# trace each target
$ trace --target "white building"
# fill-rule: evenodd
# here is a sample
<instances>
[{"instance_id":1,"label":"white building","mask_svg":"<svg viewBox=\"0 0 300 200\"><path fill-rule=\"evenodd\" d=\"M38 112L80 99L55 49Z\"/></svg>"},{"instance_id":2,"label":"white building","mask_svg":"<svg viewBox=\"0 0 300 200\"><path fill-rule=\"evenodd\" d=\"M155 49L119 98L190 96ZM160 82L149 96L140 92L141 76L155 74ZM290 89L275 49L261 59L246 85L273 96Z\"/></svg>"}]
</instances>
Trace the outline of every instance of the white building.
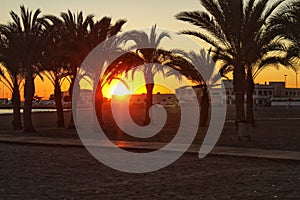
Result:
<instances>
[{"instance_id":1,"label":"white building","mask_svg":"<svg viewBox=\"0 0 300 200\"><path fill-rule=\"evenodd\" d=\"M269 84L265 83L266 84L255 84L255 87L253 95L253 99L254 103L260 106L281 106L296 105L300 105L300 88L286 88L285 86L285 82L269 82ZM224 81L223 81L225 88L227 99L227 104L234 104L235 102L234 88L233 87L232 81L228 81L226 80ZM246 99L246 94L245 96L245 101Z\"/></svg>"},{"instance_id":2,"label":"white building","mask_svg":"<svg viewBox=\"0 0 300 200\"><path fill-rule=\"evenodd\" d=\"M259 106L289 106L287 105L296 106L300 106L300 88L285 88L285 82L270 82L269 84L265 83L266 84L255 84L253 96L253 103ZM233 84L233 82L228 80L223 80L222 83L224 88L212 88L208 91L210 91L210 100L216 103L220 103L235 104L235 94ZM202 93L202 88L199 86L184 86L176 89L176 95L180 98L177 100L181 101L190 102L196 98L201 99ZM247 97L245 93L245 102L246 104ZM195 93L192 92L194 89Z\"/></svg>"},{"instance_id":3,"label":"white building","mask_svg":"<svg viewBox=\"0 0 300 200\"><path fill-rule=\"evenodd\" d=\"M175 91L178 98L178 101L181 102L186 103L193 102L197 99L200 103L203 94L203 90L202 86L198 85L194 86L184 86L176 89ZM225 104L226 102L226 97L224 93L224 89L220 88L210 88L209 90L210 94L209 92L210 101L214 103L215 104Z\"/></svg>"},{"instance_id":4,"label":"white building","mask_svg":"<svg viewBox=\"0 0 300 200\"><path fill-rule=\"evenodd\" d=\"M201 87L191 86L182 86L182 87L175 89L176 96L178 97L178 101L181 103L187 103L197 101L198 98L199 100L203 93L203 91Z\"/></svg>"},{"instance_id":5,"label":"white building","mask_svg":"<svg viewBox=\"0 0 300 200\"><path fill-rule=\"evenodd\" d=\"M263 85L259 84L255 84L254 89L253 98L253 102L258 105L265 106L270 105L270 101L272 97L273 99L274 90L274 86L265 84ZM225 80L223 80L224 85L227 98L227 104L235 104L235 94L233 85L233 81ZM245 101L247 98L245 93L245 95Z\"/></svg>"}]
</instances>

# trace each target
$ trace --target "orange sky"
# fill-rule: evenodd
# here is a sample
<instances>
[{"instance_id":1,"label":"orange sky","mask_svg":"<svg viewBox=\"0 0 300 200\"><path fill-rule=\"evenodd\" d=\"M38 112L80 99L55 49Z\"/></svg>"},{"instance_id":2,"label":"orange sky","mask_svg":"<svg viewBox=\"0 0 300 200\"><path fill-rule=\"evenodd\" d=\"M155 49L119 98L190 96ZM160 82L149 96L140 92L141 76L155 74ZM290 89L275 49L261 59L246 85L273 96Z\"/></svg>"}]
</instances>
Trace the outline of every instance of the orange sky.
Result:
<instances>
[{"instance_id":1,"label":"orange sky","mask_svg":"<svg viewBox=\"0 0 300 200\"><path fill-rule=\"evenodd\" d=\"M151 27L156 23L158 28L163 28L176 31L176 32L189 29L193 30L195 27L190 24L179 21L174 18L176 14L182 11L188 11L199 10L203 9L200 5L199 0L193 0L185 1L179 0L165 1L158 0L146 1L135 0L127 1L121 0L99 1L89 0L85 1L57 0L50 1L22 0L2 0L0 10L0 23L6 23L11 20L9 13L12 9L18 13L19 13L19 5L24 5L32 9L40 8L42 12L42 15L49 14L59 15L60 12L64 12L70 9L73 13L79 10L83 11L85 16L91 13L95 14L95 19L99 19L105 16L111 16L114 21L118 19L127 19L128 21L124 26L124 31L131 30L137 28ZM284 81L284 75L287 74L287 87L296 87L296 75L294 71L282 68L279 70L271 69L267 69L260 74L255 81L257 83L262 83L272 81ZM45 78L43 82L38 76L35 81L36 87L36 95L48 98L53 92L53 87L49 81ZM0 83L0 98L5 97L11 98L10 91ZM178 81L173 78L169 78L166 83L172 91L179 86ZM142 78L136 78L135 87L142 84ZM67 82L63 85L62 90L64 91L68 90L68 86ZM168 91L161 91L163 88L155 88L155 92L170 92ZM298 75L298 85L300 88L300 75ZM199 45L199 40L195 40ZM110 89L106 88L107 92ZM130 85L133 83L127 83ZM185 43L180 45L185 45Z\"/></svg>"},{"instance_id":2,"label":"orange sky","mask_svg":"<svg viewBox=\"0 0 300 200\"><path fill-rule=\"evenodd\" d=\"M287 87L296 87L296 74L294 71L283 68L279 69L281 70L267 69L264 71L256 78L255 83L265 84L265 82L276 81L284 81L285 79L284 75L286 74L287 83ZM164 79L160 76L156 76L156 79L161 81L165 83L169 88L169 89L162 87L156 86L154 89L154 93L160 92L165 93L174 92L175 88L180 87L180 82L172 77ZM40 78L36 78L36 85L41 86L36 88L36 92L38 96L43 96L47 95L48 96L53 93L53 88L48 80L41 81ZM129 90L133 90L137 93L145 93L146 91L143 85L144 81L141 75L136 75L136 79L133 83L130 79L128 82ZM115 86L119 81L114 81L111 85L104 88L104 92L105 96L110 96L111 90L113 90ZM67 91L69 86L67 82L63 85L62 90ZM298 87L300 87L300 76L298 73Z\"/></svg>"},{"instance_id":3,"label":"orange sky","mask_svg":"<svg viewBox=\"0 0 300 200\"><path fill-rule=\"evenodd\" d=\"M260 74L256 79L255 82L256 83L264 84L265 82L276 81L284 81L285 79L284 75L287 75L286 80L287 78L287 87L296 87L296 74L294 71L283 68L279 70L270 69L263 70ZM179 81L172 77L164 79L160 76L156 76L156 80L165 83L166 86L162 87L156 86L154 89L154 93L160 92L163 93L167 93L174 92L174 90L182 85ZM36 90L36 95L43 97L49 98L50 94L53 94L54 88L49 80L46 78L42 81L38 76L35 80ZM129 92L134 90L136 94L137 93L145 93L146 91L143 86L144 82L142 76L137 74L134 82L128 79ZM0 82L0 98L4 97L7 98L11 98L11 92ZM110 96L115 86L119 81L113 81L111 85L104 87L104 92L105 96L111 97ZM66 80L62 86L62 91L67 91L69 87L69 84ZM300 74L298 74L298 86L300 89ZM23 99L23 90L21 93Z\"/></svg>"}]
</instances>

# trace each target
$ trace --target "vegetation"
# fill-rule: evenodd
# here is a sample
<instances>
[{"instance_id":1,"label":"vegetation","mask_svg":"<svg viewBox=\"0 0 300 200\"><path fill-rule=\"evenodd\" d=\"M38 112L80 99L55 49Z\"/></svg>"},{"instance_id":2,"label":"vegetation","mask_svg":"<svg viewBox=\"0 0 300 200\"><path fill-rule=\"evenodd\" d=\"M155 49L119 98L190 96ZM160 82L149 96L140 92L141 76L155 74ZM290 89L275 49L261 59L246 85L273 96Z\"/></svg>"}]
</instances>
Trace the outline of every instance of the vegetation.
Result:
<instances>
[{"instance_id":1,"label":"vegetation","mask_svg":"<svg viewBox=\"0 0 300 200\"><path fill-rule=\"evenodd\" d=\"M3 33L12 33L17 41L15 48L13 51L17 51L18 66L23 77L25 81L24 86L24 120L23 118L25 132L34 132L35 130L32 124L31 113L32 107L32 103L35 91L34 79L40 73L41 69L39 64L39 60L46 43L48 37L44 37L43 32L42 20L39 16L41 12L38 8L34 13L30 11L23 6L20 7L21 14L19 17L15 12L11 11L10 14L13 21L6 25L2 25L2 29L9 30ZM9 38L9 35L6 36Z\"/></svg>"},{"instance_id":2,"label":"vegetation","mask_svg":"<svg viewBox=\"0 0 300 200\"><path fill-rule=\"evenodd\" d=\"M107 17L104 17L98 21L94 21L94 15L90 14L84 18L82 12L77 13L77 15L68 10L68 13L61 13L61 18L51 15L45 16L45 18L51 21L56 28L53 29L56 30L55 35L59 35L62 42L61 47L63 50L62 54L65 58L69 73L70 80L71 80L69 92L70 96L72 96L75 80L81 65L84 59L92 49L105 40L110 37L115 35L120 32L122 27L126 22L126 20L120 20L113 24L111 22L111 18ZM68 127L70 128L74 128L73 118L72 117Z\"/></svg>"},{"instance_id":3,"label":"vegetation","mask_svg":"<svg viewBox=\"0 0 300 200\"><path fill-rule=\"evenodd\" d=\"M274 1L266 0L261 0L257 1L253 0L242 1L230 0L219 0L215 1L205 0L200 0L201 5L207 10L203 11L183 12L176 15L176 19L191 23L201 29L198 31L182 31L183 34L191 35L197 37L206 42L213 48L214 55L212 56L223 63L220 71L233 71L233 81L236 99L236 121L242 121L246 119L254 123L253 110L253 96L254 87L253 74L255 70L260 70L266 65L271 63L265 61L273 61L272 63L277 63L281 60L280 56L269 55L275 51L286 51L284 45L280 39L281 31L274 26L270 26L270 21L286 12L286 9L279 9L284 2L283 0ZM244 102L244 95L247 90L247 114L245 117Z\"/></svg>"},{"instance_id":4,"label":"vegetation","mask_svg":"<svg viewBox=\"0 0 300 200\"><path fill-rule=\"evenodd\" d=\"M221 75L232 71L234 88L236 97L236 121L248 120L254 124L253 109L254 78L266 67L283 66L296 70L295 63L299 63L299 20L300 4L298 0L292 0L287 3L283 0L272 1L268 0L199 0L205 11L182 12L176 15L176 19L193 24L197 27L196 31L188 30L181 33L197 37L209 44L211 48L207 53L183 52L172 53L159 47L161 41L165 38L171 38L167 32L157 33L156 26L152 27L150 34L139 31L134 31L124 35L118 42L123 43L134 41L136 51L130 51L115 60L105 71L100 82L93 72L85 71L93 80L93 85L97 90L95 102L101 120L103 97L102 89L105 84L109 84L114 79L118 79L121 74L130 72L133 78L136 71L142 71L146 83L147 95L145 119L144 123L148 124L150 120L148 111L152 104L152 95L155 84L154 77L157 72L167 76L174 76L180 79L182 75L202 85L206 92L203 99L205 104L202 115L205 119L201 121L202 125L206 123L209 104L207 88L208 77L203 77L196 69L194 64L204 59L208 55L212 56L213 60L222 64L220 71ZM61 13L59 17L52 15L41 16L41 10L31 11L20 5L20 15L11 10L10 14L12 21L7 24L0 24L0 61L3 66L0 70L0 80L12 93L12 99L14 111L12 126L15 130L24 128L25 133L35 131L31 118L32 103L35 92L35 86L34 81L37 76L48 77L54 87L55 100L57 111L57 126L65 128L63 110L61 99L61 85L66 76L70 81L69 93L72 97L75 80L80 71L80 67L85 58L97 45L120 32L127 20L119 20L113 24L111 17L104 17L99 20L94 20L94 15L90 14L85 17L82 12L74 13L69 10ZM20 89L24 86L24 109L23 128L20 113ZM110 45L110 51L119 51L118 46ZM247 110L244 109L245 93L247 97ZM68 127L73 128L74 124L72 119ZM209 77L213 83L213 77Z\"/></svg>"},{"instance_id":5,"label":"vegetation","mask_svg":"<svg viewBox=\"0 0 300 200\"><path fill-rule=\"evenodd\" d=\"M24 88L24 131L29 132L36 131L32 125L31 114L33 97L35 92L34 77L43 75L49 78L54 85L58 118L57 123L60 128L64 126L61 102L61 82L64 77L69 76L71 82L69 91L72 96L72 90L78 70L83 60L92 49L107 38L117 34L127 20L118 20L115 24L111 24L111 18L105 17L97 21L93 21L94 15L88 15L84 20L82 11L76 15L69 11L66 13L61 13L61 18L51 15L41 16L41 12L38 8L35 12L30 11L23 6L20 6L21 14L19 17L15 12L11 11L12 22L6 25L2 25L0 30L1 38L0 58L6 70L1 70L0 76L2 77L1 81L5 83L7 87L13 91L12 99L14 103L14 117L13 124L14 129L19 129L23 127L20 118L20 102L19 87L22 80L25 79Z\"/></svg>"},{"instance_id":6,"label":"vegetation","mask_svg":"<svg viewBox=\"0 0 300 200\"><path fill-rule=\"evenodd\" d=\"M0 60L3 67L0 70L0 81L12 92L13 112L13 120L12 122L13 130L19 130L23 128L22 123L20 109L20 102L21 104L20 95L20 86L24 79L19 64L20 63L18 55L18 51L14 50L18 47L19 38L16 31L5 26L1 25L0 28L0 32L1 36L0 41Z\"/></svg>"},{"instance_id":7,"label":"vegetation","mask_svg":"<svg viewBox=\"0 0 300 200\"><path fill-rule=\"evenodd\" d=\"M146 93L147 96L146 101L146 109L144 123L146 125L150 123L150 119L149 110L152 105L152 101L153 91L155 85L154 80L154 76L158 73L162 73L165 77L165 70L166 66L163 65L164 60L160 59L162 51L158 52L158 48L161 42L165 37L170 39L170 35L166 32L163 32L159 34L156 31L156 26L157 25L153 26L149 35L145 32L141 31L137 31L129 32L129 34L125 35L124 40L126 42L131 40L135 42L136 51L134 55L137 65L133 66L136 68L131 67L132 79L133 79L135 72L138 71L142 72L145 81Z\"/></svg>"}]
</instances>

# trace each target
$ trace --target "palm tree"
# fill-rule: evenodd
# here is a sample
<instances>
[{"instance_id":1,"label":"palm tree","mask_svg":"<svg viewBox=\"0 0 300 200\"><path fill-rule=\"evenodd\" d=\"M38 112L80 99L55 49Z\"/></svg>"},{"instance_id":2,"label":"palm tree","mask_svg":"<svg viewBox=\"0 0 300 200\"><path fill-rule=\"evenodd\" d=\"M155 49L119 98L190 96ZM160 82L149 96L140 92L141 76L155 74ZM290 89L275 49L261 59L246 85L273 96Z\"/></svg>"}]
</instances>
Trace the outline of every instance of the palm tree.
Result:
<instances>
[{"instance_id":1,"label":"palm tree","mask_svg":"<svg viewBox=\"0 0 300 200\"><path fill-rule=\"evenodd\" d=\"M33 12L28 10L24 6L20 6L21 14L21 18L13 11L9 12L13 20L7 27L14 28L20 38L20 41L17 46L20 51L19 57L21 58L21 68L25 78L24 91L24 99L25 97L24 106L24 132L34 132L35 130L32 124L32 118L31 113L32 107L32 103L35 91L34 79L40 70L38 63L44 47L45 45L45 39L43 36L43 27L41 22L41 18L39 18L41 11L38 9Z\"/></svg>"},{"instance_id":2,"label":"palm tree","mask_svg":"<svg viewBox=\"0 0 300 200\"><path fill-rule=\"evenodd\" d=\"M63 112L62 95L61 87L64 81L67 77L68 75L68 71L63 67L59 67L61 66L57 65L58 66L57 68L53 67L50 67L47 71L43 71L43 75L48 78L54 87L54 97L56 109L57 117L57 127L65 127L64 116Z\"/></svg>"},{"instance_id":3,"label":"palm tree","mask_svg":"<svg viewBox=\"0 0 300 200\"><path fill-rule=\"evenodd\" d=\"M20 90L19 90L21 83L23 79L20 75L16 73L7 66L6 65L6 69L0 69L0 82L2 82L12 93L13 113L13 118L12 122L13 130L20 130L22 129L22 125L20 109L20 102L21 104L20 95Z\"/></svg>"},{"instance_id":4,"label":"palm tree","mask_svg":"<svg viewBox=\"0 0 300 200\"><path fill-rule=\"evenodd\" d=\"M162 65L164 60L160 60L163 51L158 51L159 44L161 43L162 39L167 38L171 38L167 32L162 32L157 36L156 29L156 25L152 27L149 37L146 32L140 31L132 31L123 37L125 42L132 40L137 44L133 47L137 49L134 56L135 63L140 65L134 65L140 67L131 68L132 78L134 77L134 74L138 71L142 72L144 77L146 90L146 108L144 124L146 125L150 123L151 120L149 114L149 110L152 105L152 100L154 85L154 76L158 73L162 73L165 77L166 73L166 66Z\"/></svg>"},{"instance_id":5,"label":"palm tree","mask_svg":"<svg viewBox=\"0 0 300 200\"><path fill-rule=\"evenodd\" d=\"M0 61L4 67L0 69L0 81L12 92L13 112L13 121L12 119L13 130L18 130L22 129L21 115L20 110L20 91L19 89L22 82L23 78L20 71L17 47L19 41L17 36L13 29L0 25Z\"/></svg>"},{"instance_id":6,"label":"palm tree","mask_svg":"<svg viewBox=\"0 0 300 200\"><path fill-rule=\"evenodd\" d=\"M254 85L254 81L261 71L269 67L280 69L280 67L284 67L296 71L296 66L291 63L287 56L282 56L285 54L287 55L288 50L283 43L283 41L275 42L271 42L260 49L259 48L259 44L256 45L257 48L253 48L254 52L251 51L252 55L257 56L256 58L254 57L249 60L246 68L247 72L247 93L246 91L247 99L247 109L246 120L250 122L254 128L255 126L255 122L253 110L253 99Z\"/></svg>"},{"instance_id":7,"label":"palm tree","mask_svg":"<svg viewBox=\"0 0 300 200\"><path fill-rule=\"evenodd\" d=\"M273 31L278 31L280 32L282 37L292 43L289 47L287 51L287 55L286 58L294 60L295 59L299 59L300 57L300 32L298 27L300 26L300 2L298 1L293 1L281 8L282 12L276 13L270 20L268 28L272 30Z\"/></svg>"},{"instance_id":8,"label":"palm tree","mask_svg":"<svg viewBox=\"0 0 300 200\"><path fill-rule=\"evenodd\" d=\"M55 26L61 27L62 32L60 33L64 42L62 48L64 50L64 54L67 58L67 64L69 68L71 82L69 92L72 97L72 90L74 86L76 77L78 73L80 66L85 58L91 50L106 39L116 34L121 31L122 26L126 23L126 20L119 20L114 24L111 23L111 18L107 17L104 17L100 20L95 22L93 19L94 17L93 15L89 15L84 19L82 11L76 15L69 10L67 13L61 13L61 19L54 16L46 16L46 18L52 21ZM72 118L69 125L69 128L73 128L74 126L73 118Z\"/></svg>"},{"instance_id":9,"label":"palm tree","mask_svg":"<svg viewBox=\"0 0 300 200\"><path fill-rule=\"evenodd\" d=\"M141 70L142 73L149 72L147 68L148 66L152 71L154 67L161 67L152 73L150 74L153 76L160 71L165 77L174 76L178 79L181 80L183 76L197 84L201 85L204 91L204 97L202 97L201 108L200 125L205 126L208 119L209 98L207 88L205 82L209 83L211 87L217 86L216 82L220 79L219 74L214 72L214 64L209 57L210 51L207 53L203 50L198 54L193 51L188 53L178 50L169 51L158 48L142 48L135 51L126 52L112 62L106 70L105 72L109 72L103 77L111 78L116 77L124 72L127 77L130 70L133 77L136 70ZM138 39L141 33L144 38L148 38L147 34L134 31L121 36L121 41L123 40L127 41L132 38ZM205 78L199 72L205 70ZM149 113L147 111L145 118L149 117ZM147 74L144 74L146 83L147 80ZM140 43L148 47L151 45ZM152 99L147 97L150 101L152 106ZM153 33L155 26L151 32ZM144 59L148 57L152 59ZM204 64L207 68L203 68ZM155 84L152 82L153 88ZM152 90L148 94L152 94ZM155 62L157 66L153 65Z\"/></svg>"},{"instance_id":10,"label":"palm tree","mask_svg":"<svg viewBox=\"0 0 300 200\"><path fill-rule=\"evenodd\" d=\"M18 56L19 61L18 65L23 75L25 80L24 89L24 96L25 100L24 105L24 132L30 132L35 131L32 124L31 111L33 98L35 89L34 86L34 80L39 71L38 63L42 50L45 45L43 35L43 30L41 20L38 15L42 12L38 9L33 13L27 9L23 6L20 6L21 14L20 18L14 11L9 12L13 20L7 25L3 25L3 29L4 28L12 30L17 38L18 42L15 47L14 51L18 52Z\"/></svg>"},{"instance_id":11,"label":"palm tree","mask_svg":"<svg viewBox=\"0 0 300 200\"><path fill-rule=\"evenodd\" d=\"M283 0L272 2L272 5L268 7L270 0L261 0L257 1L253 0L242 1L230 0L219 0L215 1L205 0L199 0L206 10L205 11L183 12L176 15L176 18L183 21L191 23L199 28L203 31L183 31L182 33L198 37L211 45L216 56L225 65L222 67L233 67L233 71L234 87L236 99L236 121L245 120L244 101L244 95L246 90L252 95L254 87L252 76L252 66L268 52L265 51L261 52L264 48L271 43L274 38L280 34L275 31L266 33L266 24L275 11L283 2ZM249 102L251 102L251 98L249 98ZM250 115L248 118L252 118Z\"/></svg>"},{"instance_id":12,"label":"palm tree","mask_svg":"<svg viewBox=\"0 0 300 200\"><path fill-rule=\"evenodd\" d=\"M102 45L102 51L100 57L105 57L107 61L111 55L117 52L121 52L119 45L121 43L121 39L116 35L121 32L122 26L128 21L124 20L118 20L113 26L111 23L111 18L107 17L104 17L100 20L95 22L90 23L91 29L88 35L88 41L90 52L94 48L99 44L105 41L105 45ZM103 124L102 114L103 98L103 88L105 84L110 84L113 79L117 79L123 82L126 87L126 83L121 79L117 77L122 73L119 68L112 68L108 67L104 72L99 80L96 74L90 73L88 72L93 81L93 86L96 87L95 103L95 107L97 112L97 116L99 120L99 122ZM114 39L106 40L114 36ZM104 61L100 65L104 66Z\"/></svg>"},{"instance_id":13,"label":"palm tree","mask_svg":"<svg viewBox=\"0 0 300 200\"><path fill-rule=\"evenodd\" d=\"M54 87L54 94L57 116L57 127L65 127L63 108L62 101L62 95L61 86L64 81L70 73L67 65L67 58L64 54L64 50L62 48L64 43L62 35L62 26L57 26L50 21L44 16L45 35L47 33L49 38L49 42L43 53L41 61L41 65L43 66L43 70L42 74L49 79Z\"/></svg>"},{"instance_id":14,"label":"palm tree","mask_svg":"<svg viewBox=\"0 0 300 200\"><path fill-rule=\"evenodd\" d=\"M228 72L222 71L224 72L216 72L215 68L215 64L210 56L211 50L208 51L208 52L202 49L198 53L194 51L187 52L179 50L175 50L174 52L177 56L178 59L174 59L174 57L170 60L176 60L176 65L180 65L180 73L186 77L191 77L194 73L194 77L189 79L202 88L203 92L200 103L201 110L200 111L200 126L206 126L208 121L209 113L210 102L209 104L209 93L208 89L215 87L220 85L219 81L221 81L221 76ZM187 61L189 70L185 67ZM178 60L183 63L179 64ZM172 62L171 63L166 65L172 65Z\"/></svg>"},{"instance_id":15,"label":"palm tree","mask_svg":"<svg viewBox=\"0 0 300 200\"><path fill-rule=\"evenodd\" d=\"M95 92L95 108L98 119L101 124L103 124L102 116L103 96L103 88L106 84L110 84L112 80L117 79L124 83L125 86L127 86L126 82L123 81L120 77L124 72L124 67L128 65L123 65L123 57L127 54L120 46L122 40L118 35L113 37L105 40L101 45L97 47L97 55L99 56L97 61L97 66L101 66L101 70L96 69L88 64L83 62L80 69L79 69L77 74L78 80L85 80L88 84ZM115 59L114 55L120 55L124 54L124 55L116 59ZM112 62L109 66L106 65ZM98 70L100 72L95 72ZM92 64L95 65L95 63Z\"/></svg>"}]
</instances>

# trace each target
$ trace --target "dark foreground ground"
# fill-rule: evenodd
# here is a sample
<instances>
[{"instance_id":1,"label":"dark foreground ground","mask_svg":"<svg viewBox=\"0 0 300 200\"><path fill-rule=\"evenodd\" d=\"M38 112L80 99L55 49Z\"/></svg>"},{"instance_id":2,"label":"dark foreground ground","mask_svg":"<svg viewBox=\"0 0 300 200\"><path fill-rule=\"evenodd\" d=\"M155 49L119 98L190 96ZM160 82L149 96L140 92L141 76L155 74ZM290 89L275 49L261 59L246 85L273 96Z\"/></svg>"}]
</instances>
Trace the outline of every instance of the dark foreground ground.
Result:
<instances>
[{"instance_id":1,"label":"dark foreground ground","mask_svg":"<svg viewBox=\"0 0 300 200\"><path fill-rule=\"evenodd\" d=\"M248 199L300 199L300 163L295 161L213 156L200 160L196 154L186 154L173 164L161 170L145 174L131 174L119 172L103 165L92 157L83 147L66 147L35 145L28 145L0 143L0 199L109 199ZM257 121L257 126L252 132L252 142L238 142L238 134L232 121L234 112L229 108L227 119L222 133L217 145L272 149L277 150L300 151L300 107L289 110L283 108L260 108L255 113ZM55 113L33 113L33 121L38 133L27 133L11 131L11 115L0 115L0 134L12 134L24 136L38 136L72 138L78 138L76 131L62 128L56 128L56 122ZM161 136L151 139L167 142L170 137L178 119L177 110L169 109L171 120L167 128L163 130ZM106 118L106 127L112 139L130 139L117 130L110 118ZM196 142L200 143L205 131L200 130ZM65 113L67 122L69 113Z\"/></svg>"},{"instance_id":2,"label":"dark foreground ground","mask_svg":"<svg viewBox=\"0 0 300 200\"><path fill-rule=\"evenodd\" d=\"M227 116L227 120L224 126L223 131L217 145L225 146L244 147L267 149L276 150L300 151L300 107L293 107L290 111L285 107L259 107L255 113L256 119L256 127L252 129L252 142L242 141L241 143L238 139L238 132L233 121L234 117L234 108L232 107L228 107ZM33 122L38 131L37 133L27 133L11 131L11 125L12 115L0 115L0 133L27 136L43 136L50 137L73 138L79 138L75 130L60 128L61 129L56 128L56 113L33 113ZM158 134L151 138L141 141L148 141L169 142L176 133L180 119L180 114L176 108L168 108L168 120L164 129ZM105 122L104 127L107 131L107 136L113 140L136 140L136 138L130 137L119 130L116 126L111 115L107 114L107 110L105 110ZM205 128L200 128L195 141L196 144L201 144L206 132L205 133ZM141 122L141 111L137 110L134 117L138 123ZM66 124L67 124L71 112L65 112Z\"/></svg>"},{"instance_id":3,"label":"dark foreground ground","mask_svg":"<svg viewBox=\"0 0 300 200\"><path fill-rule=\"evenodd\" d=\"M74 147L60 147L11 144L0 143L0 199L126 199L300 199L300 163L298 162L230 157L210 156L201 160L194 154L187 154L168 167L155 172L144 174L129 174L116 171L101 164L90 155L84 148Z\"/></svg>"}]
</instances>

